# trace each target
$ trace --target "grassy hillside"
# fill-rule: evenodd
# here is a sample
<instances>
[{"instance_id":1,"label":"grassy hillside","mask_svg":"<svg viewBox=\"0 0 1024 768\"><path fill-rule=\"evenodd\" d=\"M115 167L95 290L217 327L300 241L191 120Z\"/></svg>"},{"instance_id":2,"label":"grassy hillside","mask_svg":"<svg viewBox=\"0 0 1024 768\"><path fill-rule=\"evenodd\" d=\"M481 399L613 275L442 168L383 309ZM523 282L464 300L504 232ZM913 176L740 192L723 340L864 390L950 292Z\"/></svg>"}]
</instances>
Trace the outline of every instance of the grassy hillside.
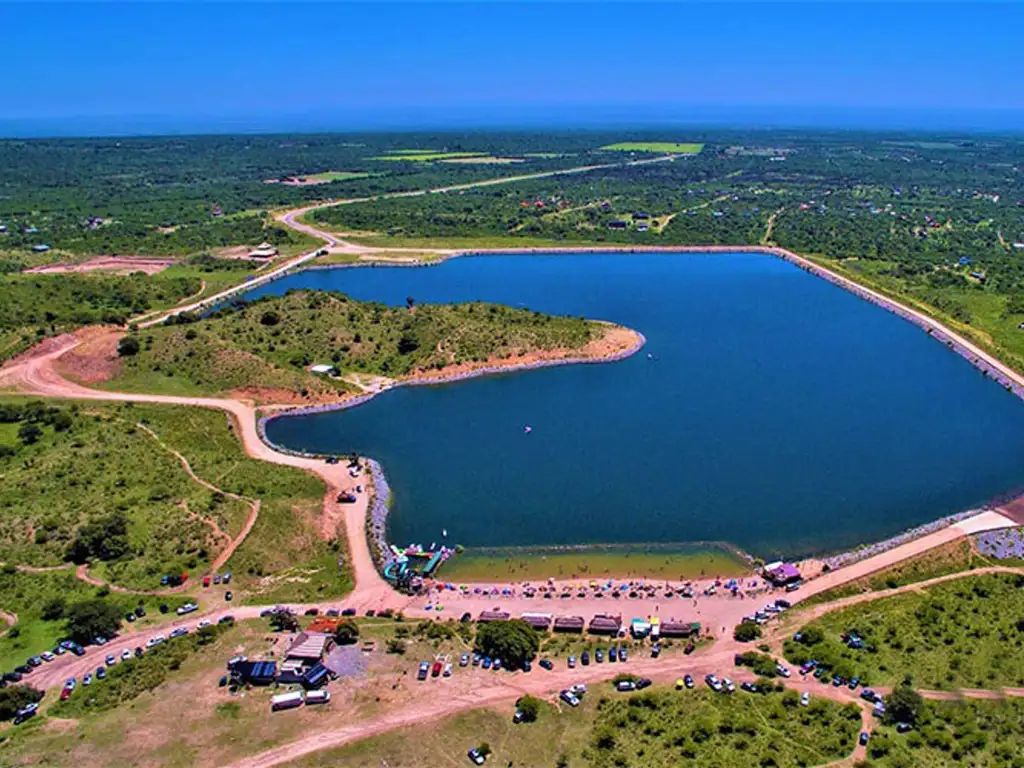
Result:
<instances>
[{"instance_id":1,"label":"grassy hillside","mask_svg":"<svg viewBox=\"0 0 1024 768\"><path fill-rule=\"evenodd\" d=\"M247 386L288 389L312 396L343 392L345 384L336 379L311 376L306 369L313 364L335 365L342 374L353 372L398 378L420 371L439 370L448 366L519 357L534 351L581 348L602 333L601 325L578 318L562 318L490 304L426 305L399 309L376 303L358 302L338 293L299 291L280 297L269 297L197 322L149 329L141 333L139 354L124 358L122 373L110 386L166 391L219 392Z\"/></svg>"},{"instance_id":2,"label":"grassy hillside","mask_svg":"<svg viewBox=\"0 0 1024 768\"><path fill-rule=\"evenodd\" d=\"M812 658L828 664L844 677L858 675L869 685L895 684L911 673L916 686L929 689L1015 687L1024 686L1024 620L1024 575L990 574L967 577L914 592L868 602L833 611L801 629L803 641L788 640L785 646L786 658L797 664ZM855 631L866 641L864 649L850 649L840 640L841 633Z\"/></svg>"},{"instance_id":3,"label":"grassy hillside","mask_svg":"<svg viewBox=\"0 0 1024 768\"><path fill-rule=\"evenodd\" d=\"M318 479L299 470L271 465L246 457L226 416L213 411L170 407L62 403L54 408L40 404L15 419L5 417L0 430L0 560L12 564L52 567L73 559L89 561L91 576L138 589L158 589L161 574L186 571L196 577L241 529L252 508L246 501L231 498L228 493L262 502L256 525L228 563L240 589L259 599L292 599L341 594L350 587L349 575L335 564L344 541L323 541L316 532L325 488ZM225 492L214 492L191 479L172 449L186 457L195 475ZM19 434L27 424L39 432L28 444ZM15 411L13 398L0 407L0 415Z\"/></svg>"}]
</instances>

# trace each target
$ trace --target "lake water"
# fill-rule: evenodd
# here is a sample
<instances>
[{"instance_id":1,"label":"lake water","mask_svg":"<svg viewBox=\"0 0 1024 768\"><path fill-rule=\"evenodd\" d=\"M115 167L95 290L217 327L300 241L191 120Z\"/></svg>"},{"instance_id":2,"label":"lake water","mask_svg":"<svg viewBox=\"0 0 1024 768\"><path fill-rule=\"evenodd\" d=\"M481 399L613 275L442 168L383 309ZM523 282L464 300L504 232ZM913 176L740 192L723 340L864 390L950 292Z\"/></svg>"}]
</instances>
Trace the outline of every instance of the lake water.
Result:
<instances>
[{"instance_id":1,"label":"lake water","mask_svg":"<svg viewBox=\"0 0 1024 768\"><path fill-rule=\"evenodd\" d=\"M911 325L773 256L738 254L605 254L481 256L420 268L316 270L300 273L253 292L258 295L296 288L341 290L355 298L393 304L485 300L547 312L610 320L640 330L649 340L644 351L623 362L569 366L484 378L451 385L396 389L352 410L274 420L267 427L271 441L300 450L344 453L353 450L380 460L396 495L389 528L393 542L431 544L447 527L449 540L469 547L615 543L728 541L760 557L793 556L848 548L967 508L1024 483L1024 404Z\"/></svg>"}]
</instances>

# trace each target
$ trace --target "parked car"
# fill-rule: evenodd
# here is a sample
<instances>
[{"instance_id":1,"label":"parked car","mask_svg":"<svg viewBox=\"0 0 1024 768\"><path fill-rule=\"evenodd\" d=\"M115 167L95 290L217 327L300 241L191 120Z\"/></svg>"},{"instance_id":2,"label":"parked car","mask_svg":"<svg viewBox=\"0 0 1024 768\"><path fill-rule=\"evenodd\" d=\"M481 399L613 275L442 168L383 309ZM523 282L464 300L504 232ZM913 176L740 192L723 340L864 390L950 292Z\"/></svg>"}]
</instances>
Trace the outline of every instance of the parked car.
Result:
<instances>
[{"instance_id":1,"label":"parked car","mask_svg":"<svg viewBox=\"0 0 1024 768\"><path fill-rule=\"evenodd\" d=\"M848 684L848 688L851 690L856 690L860 683L860 677L856 676L851 678Z\"/></svg>"},{"instance_id":2,"label":"parked car","mask_svg":"<svg viewBox=\"0 0 1024 768\"><path fill-rule=\"evenodd\" d=\"M475 748L471 748L467 753L469 758L474 764L479 765L483 765L486 759L485 755Z\"/></svg>"},{"instance_id":3,"label":"parked car","mask_svg":"<svg viewBox=\"0 0 1024 768\"><path fill-rule=\"evenodd\" d=\"M344 617L356 616L356 610L353 608L347 608L342 610L341 615Z\"/></svg>"},{"instance_id":4,"label":"parked car","mask_svg":"<svg viewBox=\"0 0 1024 768\"><path fill-rule=\"evenodd\" d=\"M134 650L134 655L138 658L143 656L144 654L144 650L142 646L137 646Z\"/></svg>"},{"instance_id":5,"label":"parked car","mask_svg":"<svg viewBox=\"0 0 1024 768\"><path fill-rule=\"evenodd\" d=\"M684 684L687 689L692 689L694 686L694 681L691 675L688 674L684 676Z\"/></svg>"},{"instance_id":6,"label":"parked car","mask_svg":"<svg viewBox=\"0 0 1024 768\"><path fill-rule=\"evenodd\" d=\"M224 597L225 601L232 601L233 597L233 594L230 590L226 592L225 593Z\"/></svg>"},{"instance_id":7,"label":"parked car","mask_svg":"<svg viewBox=\"0 0 1024 768\"><path fill-rule=\"evenodd\" d=\"M41 666L43 662L41 656L33 656L28 659L27 662L28 665L34 668L35 667Z\"/></svg>"},{"instance_id":8,"label":"parked car","mask_svg":"<svg viewBox=\"0 0 1024 768\"><path fill-rule=\"evenodd\" d=\"M710 688L716 692L722 692L724 687L721 681L713 674L708 674L705 678L705 682Z\"/></svg>"},{"instance_id":9,"label":"parked car","mask_svg":"<svg viewBox=\"0 0 1024 768\"><path fill-rule=\"evenodd\" d=\"M865 731L860 733L859 742L861 746L866 746L869 740L869 733Z\"/></svg>"},{"instance_id":10,"label":"parked car","mask_svg":"<svg viewBox=\"0 0 1024 768\"><path fill-rule=\"evenodd\" d=\"M502 662L500 658L494 658L492 667L494 671L499 671L502 667Z\"/></svg>"},{"instance_id":11,"label":"parked car","mask_svg":"<svg viewBox=\"0 0 1024 768\"><path fill-rule=\"evenodd\" d=\"M83 681L82 681L84 686L89 686L92 682L92 676L90 673L84 674Z\"/></svg>"},{"instance_id":12,"label":"parked car","mask_svg":"<svg viewBox=\"0 0 1024 768\"><path fill-rule=\"evenodd\" d=\"M627 647L623 646L618 650L619 657L619 661L625 663L628 659L628 652Z\"/></svg>"},{"instance_id":13,"label":"parked car","mask_svg":"<svg viewBox=\"0 0 1024 768\"><path fill-rule=\"evenodd\" d=\"M448 663L444 665L443 674L444 677L450 677L452 674L452 663Z\"/></svg>"},{"instance_id":14,"label":"parked car","mask_svg":"<svg viewBox=\"0 0 1024 768\"><path fill-rule=\"evenodd\" d=\"M580 703L580 701L570 690L562 690L560 694L559 698L566 703L573 707L577 707Z\"/></svg>"},{"instance_id":15,"label":"parked car","mask_svg":"<svg viewBox=\"0 0 1024 768\"><path fill-rule=\"evenodd\" d=\"M636 687L634 682L630 680L621 680L616 685L616 689L621 692L629 692L635 690Z\"/></svg>"},{"instance_id":16,"label":"parked car","mask_svg":"<svg viewBox=\"0 0 1024 768\"><path fill-rule=\"evenodd\" d=\"M776 664L776 673L780 676L784 678L790 678L791 674L790 670L781 664Z\"/></svg>"},{"instance_id":17,"label":"parked car","mask_svg":"<svg viewBox=\"0 0 1024 768\"><path fill-rule=\"evenodd\" d=\"M609 647L608 655L608 659L609 663L615 663L618 659L618 654L615 646Z\"/></svg>"},{"instance_id":18,"label":"parked car","mask_svg":"<svg viewBox=\"0 0 1024 768\"><path fill-rule=\"evenodd\" d=\"M137 618L135 614L132 612L130 612L125 615L126 622L127 621L130 623L135 622Z\"/></svg>"},{"instance_id":19,"label":"parked car","mask_svg":"<svg viewBox=\"0 0 1024 768\"><path fill-rule=\"evenodd\" d=\"M651 650L651 658L658 658L661 652L661 648L660 644L655 644Z\"/></svg>"},{"instance_id":20,"label":"parked car","mask_svg":"<svg viewBox=\"0 0 1024 768\"><path fill-rule=\"evenodd\" d=\"M113 654L108 654L105 660L105 664L110 667L116 663L117 659Z\"/></svg>"},{"instance_id":21,"label":"parked car","mask_svg":"<svg viewBox=\"0 0 1024 768\"><path fill-rule=\"evenodd\" d=\"M420 663L417 674L417 679L421 681L426 680L430 670L430 665L428 661L424 661Z\"/></svg>"},{"instance_id":22,"label":"parked car","mask_svg":"<svg viewBox=\"0 0 1024 768\"><path fill-rule=\"evenodd\" d=\"M467 667L470 661L470 657L468 653L463 653L460 657L459 663L460 667Z\"/></svg>"},{"instance_id":23,"label":"parked car","mask_svg":"<svg viewBox=\"0 0 1024 768\"><path fill-rule=\"evenodd\" d=\"M554 665L550 660L545 658L540 660L539 665L543 668L548 671L552 670Z\"/></svg>"},{"instance_id":24,"label":"parked car","mask_svg":"<svg viewBox=\"0 0 1024 768\"><path fill-rule=\"evenodd\" d=\"M582 666L589 666L590 662L590 658L589 651L586 650L582 652L580 659Z\"/></svg>"},{"instance_id":25,"label":"parked car","mask_svg":"<svg viewBox=\"0 0 1024 768\"><path fill-rule=\"evenodd\" d=\"M805 707L809 706L810 698L810 693L805 691L802 694L800 698L800 704Z\"/></svg>"},{"instance_id":26,"label":"parked car","mask_svg":"<svg viewBox=\"0 0 1024 768\"><path fill-rule=\"evenodd\" d=\"M96 672L96 678L99 680L105 679L106 675L106 671L104 667L100 666L102 667L97 667Z\"/></svg>"},{"instance_id":27,"label":"parked car","mask_svg":"<svg viewBox=\"0 0 1024 768\"><path fill-rule=\"evenodd\" d=\"M569 669L572 669L576 667L576 658L574 655L570 655L567 661Z\"/></svg>"},{"instance_id":28,"label":"parked car","mask_svg":"<svg viewBox=\"0 0 1024 768\"><path fill-rule=\"evenodd\" d=\"M77 679L74 677L70 677L65 683L65 687L74 690L77 685Z\"/></svg>"},{"instance_id":29,"label":"parked car","mask_svg":"<svg viewBox=\"0 0 1024 768\"><path fill-rule=\"evenodd\" d=\"M528 673L532 671L532 663L528 660L524 660L522 667L522 672Z\"/></svg>"},{"instance_id":30,"label":"parked car","mask_svg":"<svg viewBox=\"0 0 1024 768\"><path fill-rule=\"evenodd\" d=\"M317 616L319 612L317 608L310 608L305 611L304 615L309 616Z\"/></svg>"},{"instance_id":31,"label":"parked car","mask_svg":"<svg viewBox=\"0 0 1024 768\"><path fill-rule=\"evenodd\" d=\"M460 623L468 623L471 621L472 617L470 612L464 612L460 618Z\"/></svg>"},{"instance_id":32,"label":"parked car","mask_svg":"<svg viewBox=\"0 0 1024 768\"><path fill-rule=\"evenodd\" d=\"M732 693L736 691L735 685L731 679L727 678L723 678L722 683L725 689L728 693Z\"/></svg>"},{"instance_id":33,"label":"parked car","mask_svg":"<svg viewBox=\"0 0 1024 768\"><path fill-rule=\"evenodd\" d=\"M339 609L333 608L329 608L325 613L326 616L331 617L338 617L340 613Z\"/></svg>"},{"instance_id":34,"label":"parked car","mask_svg":"<svg viewBox=\"0 0 1024 768\"><path fill-rule=\"evenodd\" d=\"M217 623L220 625L230 623L234 623L235 619L233 615L225 615L220 618Z\"/></svg>"},{"instance_id":35,"label":"parked car","mask_svg":"<svg viewBox=\"0 0 1024 768\"><path fill-rule=\"evenodd\" d=\"M122 652L120 657L122 661L131 659L131 650L126 648Z\"/></svg>"},{"instance_id":36,"label":"parked car","mask_svg":"<svg viewBox=\"0 0 1024 768\"><path fill-rule=\"evenodd\" d=\"M136 607L134 612L137 617L141 618L146 616L146 612L143 606L139 605L141 606Z\"/></svg>"},{"instance_id":37,"label":"parked car","mask_svg":"<svg viewBox=\"0 0 1024 768\"><path fill-rule=\"evenodd\" d=\"M595 661L598 663L603 663L604 659L604 653L602 649L598 648L595 652Z\"/></svg>"},{"instance_id":38,"label":"parked car","mask_svg":"<svg viewBox=\"0 0 1024 768\"><path fill-rule=\"evenodd\" d=\"M72 695L73 689L68 687L63 687L60 696L60 701L65 701Z\"/></svg>"},{"instance_id":39,"label":"parked car","mask_svg":"<svg viewBox=\"0 0 1024 768\"><path fill-rule=\"evenodd\" d=\"M481 665L483 669L490 669L492 664L492 659L489 657L483 657Z\"/></svg>"},{"instance_id":40,"label":"parked car","mask_svg":"<svg viewBox=\"0 0 1024 768\"><path fill-rule=\"evenodd\" d=\"M641 678L636 681L636 689L641 690L646 688L652 685L652 680L645 678Z\"/></svg>"},{"instance_id":41,"label":"parked car","mask_svg":"<svg viewBox=\"0 0 1024 768\"><path fill-rule=\"evenodd\" d=\"M435 661L432 667L431 673L434 678L439 677L442 671L442 665L440 661Z\"/></svg>"},{"instance_id":42,"label":"parked car","mask_svg":"<svg viewBox=\"0 0 1024 768\"><path fill-rule=\"evenodd\" d=\"M48 651L46 651L39 655L46 662L50 662L55 659L55 655Z\"/></svg>"},{"instance_id":43,"label":"parked car","mask_svg":"<svg viewBox=\"0 0 1024 768\"><path fill-rule=\"evenodd\" d=\"M754 693L758 691L756 685L750 682L742 682L740 687L745 691Z\"/></svg>"},{"instance_id":44,"label":"parked car","mask_svg":"<svg viewBox=\"0 0 1024 768\"><path fill-rule=\"evenodd\" d=\"M483 658L481 654L477 653L473 653L471 663L472 666L480 666Z\"/></svg>"}]
</instances>

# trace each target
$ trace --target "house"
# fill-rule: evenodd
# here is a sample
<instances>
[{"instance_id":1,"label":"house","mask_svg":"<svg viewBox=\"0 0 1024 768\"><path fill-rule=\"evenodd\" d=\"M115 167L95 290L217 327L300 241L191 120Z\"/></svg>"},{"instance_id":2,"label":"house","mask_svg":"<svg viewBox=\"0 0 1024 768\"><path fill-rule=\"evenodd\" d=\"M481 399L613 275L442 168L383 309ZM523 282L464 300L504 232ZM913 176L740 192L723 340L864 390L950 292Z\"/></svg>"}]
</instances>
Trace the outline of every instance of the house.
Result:
<instances>
[{"instance_id":1,"label":"house","mask_svg":"<svg viewBox=\"0 0 1024 768\"><path fill-rule=\"evenodd\" d=\"M337 628L340 622L340 618L335 618L324 616L317 616L306 628L307 632L330 634L333 635Z\"/></svg>"},{"instance_id":2,"label":"house","mask_svg":"<svg viewBox=\"0 0 1024 768\"><path fill-rule=\"evenodd\" d=\"M588 632L592 634L605 634L616 635L621 627L622 621L621 616L612 616L601 614L593 616L588 627Z\"/></svg>"},{"instance_id":3,"label":"house","mask_svg":"<svg viewBox=\"0 0 1024 768\"><path fill-rule=\"evenodd\" d=\"M321 662L317 662L302 675L302 685L308 689L322 687L327 681L330 673L327 667Z\"/></svg>"},{"instance_id":4,"label":"house","mask_svg":"<svg viewBox=\"0 0 1024 768\"><path fill-rule=\"evenodd\" d=\"M660 634L664 637L686 637L699 634L701 625L697 622L683 622L673 619L661 622L660 629Z\"/></svg>"},{"instance_id":5,"label":"house","mask_svg":"<svg viewBox=\"0 0 1024 768\"><path fill-rule=\"evenodd\" d=\"M339 370L335 366L327 364L317 364L310 367L309 369L311 373L321 375L335 376L339 374Z\"/></svg>"},{"instance_id":6,"label":"house","mask_svg":"<svg viewBox=\"0 0 1024 768\"><path fill-rule=\"evenodd\" d=\"M777 586L790 584L801 580L801 575L798 569L792 564L779 561L765 565L763 572L764 577Z\"/></svg>"},{"instance_id":7,"label":"house","mask_svg":"<svg viewBox=\"0 0 1024 768\"><path fill-rule=\"evenodd\" d=\"M507 612L496 610L492 610L490 611L482 611L478 618L478 621L484 623L498 621L506 621L510 618L510 614Z\"/></svg>"},{"instance_id":8,"label":"house","mask_svg":"<svg viewBox=\"0 0 1024 768\"><path fill-rule=\"evenodd\" d=\"M1013 244L1013 248L1016 249L1024 249L1024 242L1014 242ZM0 227L0 232L4 231L4 229Z\"/></svg>"},{"instance_id":9,"label":"house","mask_svg":"<svg viewBox=\"0 0 1024 768\"><path fill-rule=\"evenodd\" d=\"M559 632L571 632L580 633L583 631L585 624L584 618L580 616L561 616L554 619L554 631Z\"/></svg>"},{"instance_id":10,"label":"house","mask_svg":"<svg viewBox=\"0 0 1024 768\"><path fill-rule=\"evenodd\" d=\"M327 633L311 632L306 631L298 634L295 640L285 653L286 660L315 664L320 662L324 655L334 644L333 636Z\"/></svg>"},{"instance_id":11,"label":"house","mask_svg":"<svg viewBox=\"0 0 1024 768\"><path fill-rule=\"evenodd\" d=\"M551 614L535 613L522 613L521 618L532 626L536 630L546 632L550 629L552 618Z\"/></svg>"},{"instance_id":12,"label":"house","mask_svg":"<svg viewBox=\"0 0 1024 768\"><path fill-rule=\"evenodd\" d=\"M277 256L279 253L278 249L265 240L264 242L248 253L248 258L259 259L269 259Z\"/></svg>"},{"instance_id":13,"label":"house","mask_svg":"<svg viewBox=\"0 0 1024 768\"><path fill-rule=\"evenodd\" d=\"M50 246L46 244L40 244L32 246L32 251L39 253L44 253L50 250Z\"/></svg>"},{"instance_id":14,"label":"house","mask_svg":"<svg viewBox=\"0 0 1024 768\"><path fill-rule=\"evenodd\" d=\"M969 276L977 280L981 283L985 283L986 279L984 273L976 271L970 271Z\"/></svg>"},{"instance_id":15,"label":"house","mask_svg":"<svg viewBox=\"0 0 1024 768\"><path fill-rule=\"evenodd\" d=\"M650 214L642 211L638 211L633 214L634 221L646 220L650 220Z\"/></svg>"},{"instance_id":16,"label":"house","mask_svg":"<svg viewBox=\"0 0 1024 768\"><path fill-rule=\"evenodd\" d=\"M644 232L648 231L649 227L647 223L641 222L636 225L636 232Z\"/></svg>"},{"instance_id":17,"label":"house","mask_svg":"<svg viewBox=\"0 0 1024 768\"><path fill-rule=\"evenodd\" d=\"M628 227L628 223L623 220L618 219L609 221L607 225L609 229L614 230L624 230Z\"/></svg>"},{"instance_id":18,"label":"house","mask_svg":"<svg viewBox=\"0 0 1024 768\"><path fill-rule=\"evenodd\" d=\"M0 224L0 234L2 234L7 233L8 229L6 225Z\"/></svg>"}]
</instances>

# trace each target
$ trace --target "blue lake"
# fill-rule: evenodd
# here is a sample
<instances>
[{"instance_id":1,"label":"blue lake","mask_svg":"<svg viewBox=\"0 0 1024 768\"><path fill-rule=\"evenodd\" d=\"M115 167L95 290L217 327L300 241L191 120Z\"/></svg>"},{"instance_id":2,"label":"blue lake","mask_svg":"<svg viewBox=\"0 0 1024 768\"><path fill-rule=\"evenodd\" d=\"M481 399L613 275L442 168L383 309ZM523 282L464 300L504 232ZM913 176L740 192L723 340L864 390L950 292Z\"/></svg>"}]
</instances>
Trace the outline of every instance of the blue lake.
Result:
<instances>
[{"instance_id":1,"label":"blue lake","mask_svg":"<svg viewBox=\"0 0 1024 768\"><path fill-rule=\"evenodd\" d=\"M393 304L485 300L547 312L610 320L637 329L649 339L644 352L617 363L560 367L485 378L444 386L396 389L352 410L278 419L267 426L271 441L297 449L320 452L357 452L380 460L396 494L389 527L393 542L431 544L447 528L450 540L469 547L619 543L727 541L763 557L832 551L872 541L982 502L1024 483L1024 405L914 326L772 256L739 254L610 254L486 256L456 259L435 267L304 271L253 292L253 296L299 288L339 290L357 299Z\"/></svg>"}]
</instances>

